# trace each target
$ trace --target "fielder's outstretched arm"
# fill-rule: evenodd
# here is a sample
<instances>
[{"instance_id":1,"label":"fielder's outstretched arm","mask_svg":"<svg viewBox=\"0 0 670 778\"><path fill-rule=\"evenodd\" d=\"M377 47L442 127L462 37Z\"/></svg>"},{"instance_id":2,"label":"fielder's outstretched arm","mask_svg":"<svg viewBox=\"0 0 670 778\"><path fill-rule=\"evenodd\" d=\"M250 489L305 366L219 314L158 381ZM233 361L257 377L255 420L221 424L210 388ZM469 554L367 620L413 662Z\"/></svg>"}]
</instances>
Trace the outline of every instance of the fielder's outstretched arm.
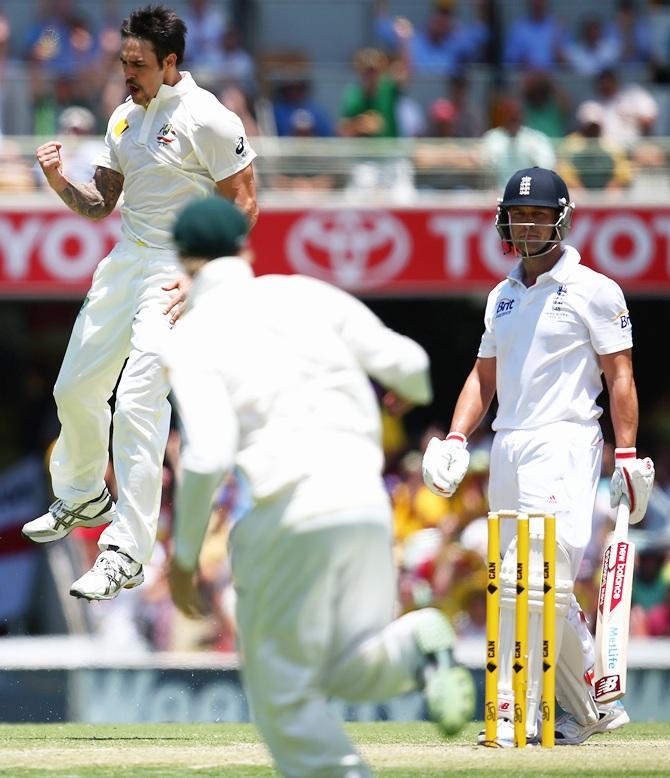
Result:
<instances>
[{"instance_id":1,"label":"fielder's outstretched arm","mask_svg":"<svg viewBox=\"0 0 670 778\"><path fill-rule=\"evenodd\" d=\"M224 383L215 372L208 369L208 363L199 352L199 344L189 346L195 354L185 354L176 347L177 360L172 353L166 355L167 362L174 361L168 373L182 423L183 446L181 476L177 484L173 530L174 552L170 564L168 579L173 600L178 608L187 616L197 618L207 613L209 609L199 589L198 560L209 522L216 492L227 472L232 469L238 442L238 423Z\"/></svg>"}]
</instances>

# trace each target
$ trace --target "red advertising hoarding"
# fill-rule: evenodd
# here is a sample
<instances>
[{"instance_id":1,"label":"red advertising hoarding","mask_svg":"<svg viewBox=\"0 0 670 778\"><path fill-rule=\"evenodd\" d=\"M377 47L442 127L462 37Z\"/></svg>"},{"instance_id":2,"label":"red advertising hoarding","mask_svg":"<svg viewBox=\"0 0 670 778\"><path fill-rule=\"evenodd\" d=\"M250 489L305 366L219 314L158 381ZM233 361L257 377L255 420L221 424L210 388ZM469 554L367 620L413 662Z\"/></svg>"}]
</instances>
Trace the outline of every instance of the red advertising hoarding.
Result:
<instances>
[{"instance_id":1,"label":"red advertising hoarding","mask_svg":"<svg viewBox=\"0 0 670 778\"><path fill-rule=\"evenodd\" d=\"M516 260L503 254L490 209L366 209L337 208L308 210L264 209L250 241L256 255L256 273L301 273L313 275L363 295L444 295L484 293L510 271ZM0 296L83 297L95 267L121 234L119 213L95 223L58 208L25 211L4 209L0 214ZM568 242L580 251L585 263L617 280L627 294L670 295L670 209L646 207L626 208L578 208Z\"/></svg>"}]
</instances>

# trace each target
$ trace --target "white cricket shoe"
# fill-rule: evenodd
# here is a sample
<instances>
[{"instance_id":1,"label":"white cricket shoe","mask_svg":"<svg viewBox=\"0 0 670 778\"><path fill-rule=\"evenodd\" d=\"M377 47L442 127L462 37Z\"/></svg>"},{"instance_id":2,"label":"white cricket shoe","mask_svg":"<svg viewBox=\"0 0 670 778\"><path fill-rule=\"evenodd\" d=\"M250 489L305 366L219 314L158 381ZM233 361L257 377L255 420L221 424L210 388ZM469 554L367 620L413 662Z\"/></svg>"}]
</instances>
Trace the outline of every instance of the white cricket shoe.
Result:
<instances>
[{"instance_id":1,"label":"white cricket shoe","mask_svg":"<svg viewBox=\"0 0 670 778\"><path fill-rule=\"evenodd\" d=\"M115 598L123 588L133 588L143 583L144 577L142 565L136 562L125 553L112 548L108 548L100 554L90 570L71 585L70 592L72 596L89 600L106 600Z\"/></svg>"},{"instance_id":2,"label":"white cricket shoe","mask_svg":"<svg viewBox=\"0 0 670 778\"><path fill-rule=\"evenodd\" d=\"M94 499L81 503L69 504L59 499L50 506L47 513L25 524L22 529L22 534L27 538L38 543L45 543L60 539L66 536L76 527L97 527L112 521L116 514L116 507L107 488L104 488L100 496Z\"/></svg>"},{"instance_id":3,"label":"white cricket shoe","mask_svg":"<svg viewBox=\"0 0 670 778\"><path fill-rule=\"evenodd\" d=\"M597 722L585 726L580 724L571 714L565 714L556 722L555 731L555 745L573 745L582 743L594 734L613 731L629 723L630 719L621 701L618 700L612 703L596 703L600 718Z\"/></svg>"},{"instance_id":4,"label":"white cricket shoe","mask_svg":"<svg viewBox=\"0 0 670 778\"><path fill-rule=\"evenodd\" d=\"M511 748L515 747L515 735L513 722L505 718L498 718L496 732L496 740L491 742L486 740L486 735L485 730L481 730L478 734L477 739L477 744L489 747L506 748ZM527 737L527 743L531 743L532 739Z\"/></svg>"},{"instance_id":5,"label":"white cricket shoe","mask_svg":"<svg viewBox=\"0 0 670 778\"><path fill-rule=\"evenodd\" d=\"M473 718L475 707L475 687L470 670L455 662L452 651L455 639L454 632L447 618L437 609L428 609L418 627L415 637L418 646L424 657L422 672L423 687L429 715L444 735L451 736L457 734Z\"/></svg>"}]
</instances>

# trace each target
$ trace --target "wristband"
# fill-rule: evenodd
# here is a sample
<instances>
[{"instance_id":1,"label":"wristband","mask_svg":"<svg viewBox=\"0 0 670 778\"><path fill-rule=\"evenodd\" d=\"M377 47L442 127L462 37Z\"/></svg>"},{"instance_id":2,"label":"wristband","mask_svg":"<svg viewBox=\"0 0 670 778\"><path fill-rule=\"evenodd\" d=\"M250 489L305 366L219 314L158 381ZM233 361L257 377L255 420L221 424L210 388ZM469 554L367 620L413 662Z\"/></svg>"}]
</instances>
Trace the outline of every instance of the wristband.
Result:
<instances>
[{"instance_id":1,"label":"wristband","mask_svg":"<svg viewBox=\"0 0 670 778\"><path fill-rule=\"evenodd\" d=\"M447 441L451 440L459 442L465 448L467 444L467 437L463 434L459 432L453 431L448 434L446 438Z\"/></svg>"},{"instance_id":2,"label":"wristband","mask_svg":"<svg viewBox=\"0 0 670 778\"><path fill-rule=\"evenodd\" d=\"M615 464L623 461L632 460L636 459L636 447L631 447L627 448L615 448Z\"/></svg>"}]
</instances>

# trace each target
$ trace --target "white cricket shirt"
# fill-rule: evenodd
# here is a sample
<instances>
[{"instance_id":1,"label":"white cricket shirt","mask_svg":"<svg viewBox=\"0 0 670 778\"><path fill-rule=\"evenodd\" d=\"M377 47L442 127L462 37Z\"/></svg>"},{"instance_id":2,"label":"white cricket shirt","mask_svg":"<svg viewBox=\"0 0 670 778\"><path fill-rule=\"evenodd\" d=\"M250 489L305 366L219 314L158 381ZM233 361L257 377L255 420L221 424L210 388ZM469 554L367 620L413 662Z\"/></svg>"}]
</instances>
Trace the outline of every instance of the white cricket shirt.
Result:
<instances>
[{"instance_id":1,"label":"white cricket shirt","mask_svg":"<svg viewBox=\"0 0 670 778\"><path fill-rule=\"evenodd\" d=\"M632 326L622 290L613 280L580 264L580 256L574 248L567 246L554 268L539 276L534 286L526 287L521 280L521 263L489 293L485 314L485 329L477 356L497 359L496 387L499 407L492 429L532 429L557 421L586 421L598 418L603 411L595 402L603 387L597 356L632 348Z\"/></svg>"},{"instance_id":2,"label":"white cricket shirt","mask_svg":"<svg viewBox=\"0 0 670 778\"><path fill-rule=\"evenodd\" d=\"M250 146L239 117L223 106L213 94L199 87L188 72L182 72L180 81L174 86L163 85L146 109L136 104L129 98L111 114L105 138L105 149L95 161L95 165L112 169L124 175L123 197L121 212L123 232L130 240L161 248L173 248L171 230L177 213L194 198L212 195L215 191L215 183L227 178L248 166L256 156Z\"/></svg>"},{"instance_id":3,"label":"white cricket shirt","mask_svg":"<svg viewBox=\"0 0 670 778\"><path fill-rule=\"evenodd\" d=\"M223 473L236 464L246 474L255 501L269 499L290 487L296 487L291 510L306 516L352 507L389 505L382 478L383 459L378 401L367 376L418 405L431 401L428 355L420 345L386 327L366 306L350 295L323 282L297 275L254 277L248 263L238 258L224 258L208 263L197 276L189 296L191 307L175 330L166 359L187 442L183 454L184 473Z\"/></svg>"}]
</instances>

